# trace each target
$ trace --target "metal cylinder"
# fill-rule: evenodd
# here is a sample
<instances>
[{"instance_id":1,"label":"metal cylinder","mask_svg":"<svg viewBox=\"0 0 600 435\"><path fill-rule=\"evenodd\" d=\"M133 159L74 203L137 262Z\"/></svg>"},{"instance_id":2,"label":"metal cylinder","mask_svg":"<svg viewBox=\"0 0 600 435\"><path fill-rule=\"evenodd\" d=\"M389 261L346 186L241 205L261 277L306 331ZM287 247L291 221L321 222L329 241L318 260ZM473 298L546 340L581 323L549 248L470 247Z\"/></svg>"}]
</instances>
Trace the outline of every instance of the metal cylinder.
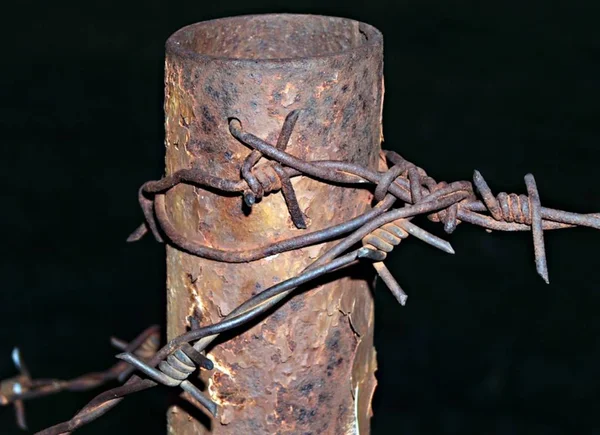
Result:
<instances>
[{"instance_id":1,"label":"metal cylinder","mask_svg":"<svg viewBox=\"0 0 600 435\"><path fill-rule=\"evenodd\" d=\"M235 17L193 24L176 32L167 42L165 90L166 137L166 175L183 168L201 167L213 175L239 180L242 163L251 150L231 136L227 120L237 117L245 130L274 144L289 111L301 109L286 152L305 160L342 160L377 169L379 162L383 92L382 36L375 28L352 20L320 16L279 14ZM373 336L372 268L358 268L328 278L300 291L270 315L249 327L221 338L208 349L208 355L215 363L215 370L201 374L209 395L220 406L219 417L208 420L200 411L179 402L170 407L168 422L170 434L259 434L294 433L349 434L369 432L370 403L376 382L374 375L376 365ZM189 185L178 185L166 194L167 212L179 232L208 246L231 250L252 248L340 223L371 208L372 194L368 189L334 186L303 176L292 179L300 207L307 217L308 229L297 229L293 224L281 192L272 192L248 209L240 195L225 195ZM167 247L168 339L179 335L189 327L187 316L196 316L201 325L217 322L246 299L275 283L296 275L331 244L322 244L248 263L230 264L201 258Z\"/></svg>"}]
</instances>

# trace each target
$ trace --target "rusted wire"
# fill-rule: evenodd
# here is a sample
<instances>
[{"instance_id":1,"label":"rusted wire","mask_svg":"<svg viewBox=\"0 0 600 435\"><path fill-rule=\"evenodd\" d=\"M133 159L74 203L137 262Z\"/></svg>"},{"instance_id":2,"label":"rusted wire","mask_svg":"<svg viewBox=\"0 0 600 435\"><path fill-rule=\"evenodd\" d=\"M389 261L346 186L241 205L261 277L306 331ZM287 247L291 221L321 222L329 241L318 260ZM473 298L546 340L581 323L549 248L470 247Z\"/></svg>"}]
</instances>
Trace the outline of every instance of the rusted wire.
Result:
<instances>
[{"instance_id":1,"label":"rusted wire","mask_svg":"<svg viewBox=\"0 0 600 435\"><path fill-rule=\"evenodd\" d=\"M90 373L70 380L48 379L32 379L28 369L25 365L18 348L14 348L11 356L14 364L20 374L12 378L0 382L0 405L14 404L17 424L23 430L27 429L25 414L24 401L58 393L62 391L83 391L90 390L114 380L121 379L123 375L131 374L131 366L122 362L118 362L106 371ZM152 326L144 331L130 343L114 338L110 339L113 346L125 352L132 353L141 361L149 361L156 352L159 346L159 330L158 326Z\"/></svg>"},{"instance_id":2,"label":"rusted wire","mask_svg":"<svg viewBox=\"0 0 600 435\"><path fill-rule=\"evenodd\" d=\"M198 368L212 369L212 362L201 353L220 333L241 328L284 301L295 289L323 275L352 265L359 261L370 261L401 304L406 302L406 295L383 262L389 252L405 238L411 235L447 253L454 253L452 246L446 241L425 231L410 221L418 215L427 215L430 220L443 223L446 233L452 233L461 222L468 222L491 230L512 231L533 231L537 272L548 282L542 231L580 225L600 229L600 215L583 215L542 207L533 175L526 175L527 196L501 193L496 198L479 172L475 171L473 181L437 182L423 170L394 152L386 151L385 156L392 166L387 171L379 172L354 164L336 161L304 161L285 151L300 111L293 111L287 117L275 146L244 130L240 121L234 118L229 120L230 133L239 141L251 149L242 166L239 180L230 180L212 176L197 168L180 170L160 180L147 182L140 188L138 198L146 221L133 232L128 241L138 240L150 231L159 242L165 240L176 248L201 257L231 263L255 261L276 254L328 241L337 240L333 246L299 274L267 289L243 303L218 323L202 327L196 327L170 341L149 360L128 349L116 356L143 373L146 379L133 374L124 385L100 394L70 420L42 431L42 435L68 433L94 420L114 407L127 395L161 384L184 389L213 415L217 413L216 405L202 394L187 378ZM166 209L165 197L171 188L182 183L224 192L241 194L247 206L256 206L264 195L281 190L294 224L299 228L306 228L306 221L298 203L290 179L298 176L306 176L325 182L346 185L374 185L375 206L366 213L334 226L248 250L221 250L204 245L198 240L184 237L171 222ZM396 201L403 202L403 207L392 208ZM355 247L362 241L363 247Z\"/></svg>"},{"instance_id":3,"label":"rusted wire","mask_svg":"<svg viewBox=\"0 0 600 435\"><path fill-rule=\"evenodd\" d=\"M451 245L446 241L424 230L410 222L408 219L400 219L395 221L388 223L376 229L362 239L363 246L372 249L376 249L382 252L387 256L401 241L411 235L447 253L453 254L455 253ZM383 261L373 262L373 266L380 277L401 305L405 306L408 296L395 279Z\"/></svg>"},{"instance_id":4,"label":"rusted wire","mask_svg":"<svg viewBox=\"0 0 600 435\"><path fill-rule=\"evenodd\" d=\"M531 226L534 244L534 249L536 268L539 275L543 278L547 284L549 280L543 233L542 208L536 183L532 174L526 174L525 180L528 196L524 195L508 194L502 192L496 197L494 197L489 187L479 172L475 170L474 177L474 183L481 194L485 204L493 218L499 221L514 222Z\"/></svg>"},{"instance_id":5,"label":"rusted wire","mask_svg":"<svg viewBox=\"0 0 600 435\"><path fill-rule=\"evenodd\" d=\"M253 150L247 157L242 165L241 174L242 178L247 182L250 190L244 192L244 201L251 208L263 195L274 191L281 190L289 210L291 219L297 228L304 229L307 227L304 215L301 210L288 174L279 163L269 164L264 165L254 168L254 167L262 157L261 151ZM285 150L289 141L300 112L299 110L294 110L288 114L278 138L276 148L283 151Z\"/></svg>"},{"instance_id":6,"label":"rusted wire","mask_svg":"<svg viewBox=\"0 0 600 435\"><path fill-rule=\"evenodd\" d=\"M243 325L276 305L295 288L325 274L355 262L359 255L367 256L374 252L364 248L360 249L324 266L307 270L299 276L285 281L270 288L260 293L237 308L224 319L218 323L190 331L175 338L158 351L152 359L145 365L139 364L148 375L148 369L154 368L187 343L198 340L194 345L194 349L200 352L221 333ZM134 374L123 386L111 389L95 397L80 411L70 420L40 431L37 435L55 435L69 433L86 424L90 423L116 406L126 396L159 385L154 379L142 379ZM194 390L189 388L190 382L186 380L179 385L193 394ZM205 398L199 400L209 400Z\"/></svg>"}]
</instances>

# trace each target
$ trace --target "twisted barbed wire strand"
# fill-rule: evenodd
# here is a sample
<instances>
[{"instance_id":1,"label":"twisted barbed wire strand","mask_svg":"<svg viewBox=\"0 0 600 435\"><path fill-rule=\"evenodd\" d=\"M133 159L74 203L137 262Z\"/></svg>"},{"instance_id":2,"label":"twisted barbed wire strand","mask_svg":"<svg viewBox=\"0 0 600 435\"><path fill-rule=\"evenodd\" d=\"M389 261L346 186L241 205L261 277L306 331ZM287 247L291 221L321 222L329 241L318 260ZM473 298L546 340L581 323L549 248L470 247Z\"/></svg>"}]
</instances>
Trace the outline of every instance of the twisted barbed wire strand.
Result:
<instances>
[{"instance_id":1,"label":"twisted barbed wire strand","mask_svg":"<svg viewBox=\"0 0 600 435\"><path fill-rule=\"evenodd\" d=\"M24 401L46 396L64 391L80 392L92 389L117 379L122 382L122 377L132 373L132 366L119 362L103 372L92 372L70 380L50 379L32 379L31 375L24 362L19 349L15 347L11 355L14 365L20 373L18 376L0 382L0 405L14 405L17 424L21 429L26 430L27 426L25 415ZM129 343L115 338L111 338L112 345L119 349L133 354L142 361L150 360L159 347L159 326L150 326Z\"/></svg>"}]
</instances>

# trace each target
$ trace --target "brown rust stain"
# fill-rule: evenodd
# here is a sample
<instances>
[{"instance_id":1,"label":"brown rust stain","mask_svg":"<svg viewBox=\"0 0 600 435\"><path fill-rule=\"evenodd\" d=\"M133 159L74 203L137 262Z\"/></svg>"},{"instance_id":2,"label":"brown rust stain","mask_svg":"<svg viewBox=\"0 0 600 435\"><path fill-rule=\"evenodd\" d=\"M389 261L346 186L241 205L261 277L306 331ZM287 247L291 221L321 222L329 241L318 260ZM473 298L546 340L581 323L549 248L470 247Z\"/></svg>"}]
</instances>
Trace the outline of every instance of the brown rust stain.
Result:
<instances>
[{"instance_id":1,"label":"brown rust stain","mask_svg":"<svg viewBox=\"0 0 600 435\"><path fill-rule=\"evenodd\" d=\"M197 165L214 175L238 179L241 165L250 150L232 138L228 130L228 118L237 117L245 129L274 144L286 114L295 109L303 109L287 149L290 154L309 160L333 159L354 162L377 169L379 163L380 115L382 96L382 54L380 36L373 28L366 27L371 43L365 43L357 23L349 20L283 15L258 18L243 17L192 26L175 34L167 45L166 80L166 173ZM372 269L357 268L347 278L340 274L315 283L310 291L299 292L269 316L210 348L209 356L217 364L214 371L202 374L209 395L220 405L219 417L211 420L209 430L181 408L173 407L169 413L169 432L173 434L293 434L298 433L349 434L368 433L371 396L375 386L375 354L373 346L373 303L371 291ZM249 297L301 271L331 244L323 244L277 255L247 264L227 264L198 258L167 247L168 337L174 337L188 328L186 316L194 312L202 324L215 323ZM180 185L167 194L167 207L177 229L220 249L244 249L301 234L292 223L280 192L267 195L250 211L243 209L241 196L224 196L190 186ZM346 220L370 208L371 193L364 189L340 188L302 176L293 181L301 207L310 219L309 230L317 230ZM230 56L252 57L256 40L270 40L274 51L286 56L294 46L301 53L326 53L330 50L347 50L334 55L270 63L211 58L191 53L191 49L211 54L227 51ZM297 35L281 46L268 35L279 25L284 35Z\"/></svg>"}]
</instances>

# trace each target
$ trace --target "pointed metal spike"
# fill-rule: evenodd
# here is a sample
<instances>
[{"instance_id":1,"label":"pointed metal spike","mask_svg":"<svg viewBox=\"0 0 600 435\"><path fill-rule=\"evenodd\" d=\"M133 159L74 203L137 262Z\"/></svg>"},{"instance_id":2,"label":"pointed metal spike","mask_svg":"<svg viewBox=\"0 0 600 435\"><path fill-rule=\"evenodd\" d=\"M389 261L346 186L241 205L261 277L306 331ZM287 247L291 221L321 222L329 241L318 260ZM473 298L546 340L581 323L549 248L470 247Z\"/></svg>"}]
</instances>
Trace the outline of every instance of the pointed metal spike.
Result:
<instances>
[{"instance_id":1,"label":"pointed metal spike","mask_svg":"<svg viewBox=\"0 0 600 435\"><path fill-rule=\"evenodd\" d=\"M541 203L536 183L532 174L526 174L524 178L528 193L531 217L532 221L531 228L534 244L534 249L536 269L538 273L544 280L549 285L549 277L545 249L541 212Z\"/></svg>"},{"instance_id":2,"label":"pointed metal spike","mask_svg":"<svg viewBox=\"0 0 600 435\"><path fill-rule=\"evenodd\" d=\"M451 254L455 254L455 251L450 243L432 234L417 226L411 222L407 220L401 220L398 224L410 234L419 239L447 253Z\"/></svg>"},{"instance_id":3,"label":"pointed metal spike","mask_svg":"<svg viewBox=\"0 0 600 435\"><path fill-rule=\"evenodd\" d=\"M148 227L146 223L147 222L144 222L129 235L126 240L127 243L135 242L141 239L148 231Z\"/></svg>"},{"instance_id":4,"label":"pointed metal spike","mask_svg":"<svg viewBox=\"0 0 600 435\"><path fill-rule=\"evenodd\" d=\"M251 208L256 202L256 198L254 194L250 191L246 192L245 192L243 196L245 204L249 207Z\"/></svg>"},{"instance_id":5,"label":"pointed metal spike","mask_svg":"<svg viewBox=\"0 0 600 435\"><path fill-rule=\"evenodd\" d=\"M281 190L288 208L292 221L297 228L302 229L307 229L307 224L303 213L298 202L293 186L290 179L280 164L272 166L281 183Z\"/></svg>"},{"instance_id":6,"label":"pointed metal spike","mask_svg":"<svg viewBox=\"0 0 600 435\"><path fill-rule=\"evenodd\" d=\"M287 115L285 120L281 131L277 141L276 147L281 150L285 150L288 144L289 140L302 109L297 109L292 111Z\"/></svg>"},{"instance_id":7,"label":"pointed metal spike","mask_svg":"<svg viewBox=\"0 0 600 435\"><path fill-rule=\"evenodd\" d=\"M110 344L115 348L124 352L127 347L128 343L127 342L116 337L111 337L110 340Z\"/></svg>"},{"instance_id":8,"label":"pointed metal spike","mask_svg":"<svg viewBox=\"0 0 600 435\"><path fill-rule=\"evenodd\" d=\"M11 358L15 366L19 371L21 368L21 360L20 351L18 347L14 347L11 353Z\"/></svg>"},{"instance_id":9,"label":"pointed metal spike","mask_svg":"<svg viewBox=\"0 0 600 435\"><path fill-rule=\"evenodd\" d=\"M28 426L26 421L25 410L24 402L21 400L16 400L14 403L15 412L17 425L21 430L26 431L28 430Z\"/></svg>"},{"instance_id":10,"label":"pointed metal spike","mask_svg":"<svg viewBox=\"0 0 600 435\"><path fill-rule=\"evenodd\" d=\"M186 342L181 349L185 355L186 355L194 362L201 367L207 370L214 370L214 362L204 355L197 351L190 345Z\"/></svg>"},{"instance_id":11,"label":"pointed metal spike","mask_svg":"<svg viewBox=\"0 0 600 435\"><path fill-rule=\"evenodd\" d=\"M382 280L398 301L402 306L405 306L408 296L404 291L388 269L383 262L375 262L373 266Z\"/></svg>"},{"instance_id":12,"label":"pointed metal spike","mask_svg":"<svg viewBox=\"0 0 600 435\"><path fill-rule=\"evenodd\" d=\"M210 412L213 417L218 417L218 409L217 404L202 394L200 390L187 380L184 380L180 385L181 388L188 393Z\"/></svg>"},{"instance_id":13,"label":"pointed metal spike","mask_svg":"<svg viewBox=\"0 0 600 435\"><path fill-rule=\"evenodd\" d=\"M545 282L547 284L549 284L549 275L547 266L545 262L546 261L538 261L536 258L536 269L538 273L542 278Z\"/></svg>"},{"instance_id":14,"label":"pointed metal spike","mask_svg":"<svg viewBox=\"0 0 600 435\"><path fill-rule=\"evenodd\" d=\"M502 212L497 201L492 192L489 186L479 171L474 170L473 183L481 195L484 203L488 209L493 218L497 220L502 220Z\"/></svg>"},{"instance_id":15,"label":"pointed metal spike","mask_svg":"<svg viewBox=\"0 0 600 435\"><path fill-rule=\"evenodd\" d=\"M363 247L358 250L357 258L366 258L379 262L385 259L387 254L384 252L377 249L371 249L367 247Z\"/></svg>"},{"instance_id":16,"label":"pointed metal spike","mask_svg":"<svg viewBox=\"0 0 600 435\"><path fill-rule=\"evenodd\" d=\"M23 360L18 347L15 347L11 353L11 357L13 362L15 366L19 371L22 375L29 379L31 378L29 371L26 366Z\"/></svg>"}]
</instances>

